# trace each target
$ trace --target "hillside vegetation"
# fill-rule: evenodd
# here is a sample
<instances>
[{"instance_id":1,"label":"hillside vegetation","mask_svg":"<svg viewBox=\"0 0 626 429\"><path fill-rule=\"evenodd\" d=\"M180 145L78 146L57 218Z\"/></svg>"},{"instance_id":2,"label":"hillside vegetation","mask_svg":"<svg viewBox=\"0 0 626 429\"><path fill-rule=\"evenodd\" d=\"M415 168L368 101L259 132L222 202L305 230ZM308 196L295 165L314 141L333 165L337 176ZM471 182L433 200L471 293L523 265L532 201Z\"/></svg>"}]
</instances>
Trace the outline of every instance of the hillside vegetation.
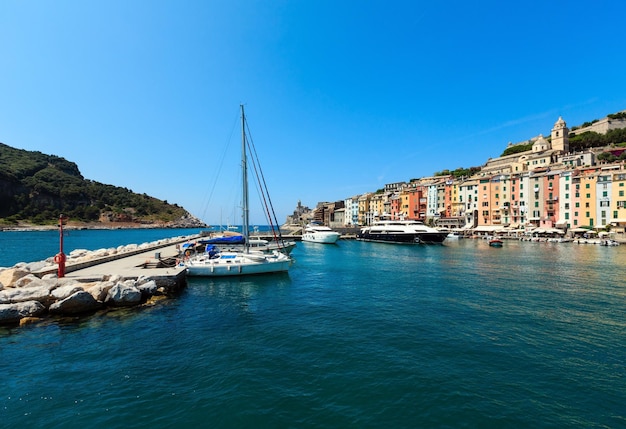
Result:
<instances>
[{"instance_id":1,"label":"hillside vegetation","mask_svg":"<svg viewBox=\"0 0 626 429\"><path fill-rule=\"evenodd\" d=\"M571 132L569 136L569 147L571 152L581 151L592 148L603 147L614 145L617 146L626 143L626 128L609 130L606 134L601 134L593 131L589 131L578 134ZM527 144L520 144L508 147L502 154L501 156L505 156L532 150L533 143Z\"/></svg>"},{"instance_id":2,"label":"hillside vegetation","mask_svg":"<svg viewBox=\"0 0 626 429\"><path fill-rule=\"evenodd\" d=\"M85 179L80 172L76 164L58 156L44 154L40 152L17 149L0 143L0 224L13 225L23 222L38 224L56 223L61 213L73 220L81 222L119 222L160 225L191 217L184 208L149 196L145 194L137 194L126 188L108 185Z\"/></svg>"}]
</instances>

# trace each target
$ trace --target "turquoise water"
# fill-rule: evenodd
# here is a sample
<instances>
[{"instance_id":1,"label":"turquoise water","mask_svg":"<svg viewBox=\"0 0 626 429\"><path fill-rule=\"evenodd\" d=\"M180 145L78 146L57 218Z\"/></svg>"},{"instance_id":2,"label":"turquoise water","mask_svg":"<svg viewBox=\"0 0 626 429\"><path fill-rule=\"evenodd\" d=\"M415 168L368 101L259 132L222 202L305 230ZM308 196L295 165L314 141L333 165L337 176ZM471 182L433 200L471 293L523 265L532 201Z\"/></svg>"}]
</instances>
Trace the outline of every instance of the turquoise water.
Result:
<instances>
[{"instance_id":1,"label":"turquoise water","mask_svg":"<svg viewBox=\"0 0 626 429\"><path fill-rule=\"evenodd\" d=\"M252 428L439 427L497 428L506 427L626 427L626 289L623 266L626 246L611 248L589 245L506 242L502 249L490 248L484 240L462 240L441 246L400 246L342 240L336 246L300 242L292 254L297 261L288 274L232 279L191 279L182 295L153 307L100 314L80 320L69 320L0 331L0 369L3 376L0 412L5 427L91 428L248 427ZM109 232L88 232L96 249Z\"/></svg>"}]
</instances>

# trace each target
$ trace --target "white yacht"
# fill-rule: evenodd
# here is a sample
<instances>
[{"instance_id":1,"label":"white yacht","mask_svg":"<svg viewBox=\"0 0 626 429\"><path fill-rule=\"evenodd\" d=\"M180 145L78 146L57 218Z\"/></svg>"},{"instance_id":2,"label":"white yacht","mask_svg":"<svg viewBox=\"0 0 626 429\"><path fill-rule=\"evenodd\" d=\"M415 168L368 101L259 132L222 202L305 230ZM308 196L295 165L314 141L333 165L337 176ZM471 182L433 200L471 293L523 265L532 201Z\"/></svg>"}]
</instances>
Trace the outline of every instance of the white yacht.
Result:
<instances>
[{"instance_id":1,"label":"white yacht","mask_svg":"<svg viewBox=\"0 0 626 429\"><path fill-rule=\"evenodd\" d=\"M317 222L312 222L307 225L304 229L302 235L302 241L306 242L310 242L332 244L337 242L340 237L340 233L332 230L330 227L321 224Z\"/></svg>"},{"instance_id":2,"label":"white yacht","mask_svg":"<svg viewBox=\"0 0 626 429\"><path fill-rule=\"evenodd\" d=\"M370 226L362 228L357 235L357 240L365 241L391 243L410 244L440 244L446 239L448 232L438 230L434 228L426 226L422 222L414 220L381 220Z\"/></svg>"}]
</instances>

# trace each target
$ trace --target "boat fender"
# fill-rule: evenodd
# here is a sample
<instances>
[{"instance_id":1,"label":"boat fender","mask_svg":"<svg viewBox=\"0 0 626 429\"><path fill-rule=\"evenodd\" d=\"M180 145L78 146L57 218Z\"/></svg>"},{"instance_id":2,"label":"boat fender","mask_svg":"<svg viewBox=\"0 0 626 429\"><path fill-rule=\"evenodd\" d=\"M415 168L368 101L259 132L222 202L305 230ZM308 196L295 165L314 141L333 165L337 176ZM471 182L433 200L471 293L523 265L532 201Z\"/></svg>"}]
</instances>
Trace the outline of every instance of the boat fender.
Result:
<instances>
[{"instance_id":1,"label":"boat fender","mask_svg":"<svg viewBox=\"0 0 626 429\"><path fill-rule=\"evenodd\" d=\"M190 250L186 250L185 252L185 256L188 258L191 254L191 251Z\"/></svg>"}]
</instances>

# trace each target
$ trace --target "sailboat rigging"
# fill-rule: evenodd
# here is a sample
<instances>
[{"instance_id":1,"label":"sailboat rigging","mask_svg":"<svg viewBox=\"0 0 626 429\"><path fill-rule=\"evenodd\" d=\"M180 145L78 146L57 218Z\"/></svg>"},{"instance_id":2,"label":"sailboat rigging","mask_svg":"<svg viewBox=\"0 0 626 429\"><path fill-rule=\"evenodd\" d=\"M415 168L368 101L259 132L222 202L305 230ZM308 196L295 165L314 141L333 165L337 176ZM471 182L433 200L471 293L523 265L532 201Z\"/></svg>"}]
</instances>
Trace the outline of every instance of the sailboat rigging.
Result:
<instances>
[{"instance_id":1,"label":"sailboat rigging","mask_svg":"<svg viewBox=\"0 0 626 429\"><path fill-rule=\"evenodd\" d=\"M242 251L221 251L215 246L208 245L204 253L192 257L185 261L188 276L231 276L289 271L292 261L288 255L279 251L274 251L266 253L250 250L249 223L248 169L248 161L247 150L248 144L244 106L241 104L241 124L242 128L241 159L242 189L242 233L244 237L244 247ZM256 170L258 166L258 157L257 162L253 164Z\"/></svg>"}]
</instances>

